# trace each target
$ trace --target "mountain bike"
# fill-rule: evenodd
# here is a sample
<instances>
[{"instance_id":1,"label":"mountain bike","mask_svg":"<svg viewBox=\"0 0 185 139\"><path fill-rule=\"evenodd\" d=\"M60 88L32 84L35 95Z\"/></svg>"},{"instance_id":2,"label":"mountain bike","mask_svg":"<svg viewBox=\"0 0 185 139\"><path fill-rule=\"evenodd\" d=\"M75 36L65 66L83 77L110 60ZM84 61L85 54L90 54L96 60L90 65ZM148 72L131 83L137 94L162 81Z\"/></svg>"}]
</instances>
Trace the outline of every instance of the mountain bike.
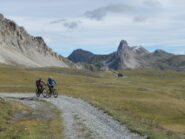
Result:
<instances>
[{"instance_id":1,"label":"mountain bike","mask_svg":"<svg viewBox=\"0 0 185 139\"><path fill-rule=\"evenodd\" d=\"M54 98L56 98L58 97L58 93L57 89L56 89L53 87L50 88L52 89L48 89L47 92L47 97L51 97L53 94Z\"/></svg>"},{"instance_id":2,"label":"mountain bike","mask_svg":"<svg viewBox=\"0 0 185 139\"><path fill-rule=\"evenodd\" d=\"M38 87L36 90L36 96L39 97L40 97L41 93L43 96L43 97L47 97L47 92L45 88L43 87Z\"/></svg>"}]
</instances>

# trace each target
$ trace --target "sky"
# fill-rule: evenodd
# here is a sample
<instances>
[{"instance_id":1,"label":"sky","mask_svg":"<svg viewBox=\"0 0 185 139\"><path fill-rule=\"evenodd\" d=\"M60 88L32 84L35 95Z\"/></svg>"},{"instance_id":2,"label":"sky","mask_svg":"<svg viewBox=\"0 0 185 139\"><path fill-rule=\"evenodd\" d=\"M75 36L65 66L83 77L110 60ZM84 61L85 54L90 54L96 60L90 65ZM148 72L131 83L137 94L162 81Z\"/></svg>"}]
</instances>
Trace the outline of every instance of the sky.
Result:
<instances>
[{"instance_id":1,"label":"sky","mask_svg":"<svg viewBox=\"0 0 185 139\"><path fill-rule=\"evenodd\" d=\"M29 34L36 36L42 36L49 47L50 47L55 51L64 56L68 56L73 50L81 48L97 54L107 54L117 50L120 40L126 40L130 46L142 46L148 50L153 51L156 49L162 49L175 54L185 54L185 0L0 0L0 11L5 17L15 21L19 25L24 27Z\"/></svg>"}]
</instances>

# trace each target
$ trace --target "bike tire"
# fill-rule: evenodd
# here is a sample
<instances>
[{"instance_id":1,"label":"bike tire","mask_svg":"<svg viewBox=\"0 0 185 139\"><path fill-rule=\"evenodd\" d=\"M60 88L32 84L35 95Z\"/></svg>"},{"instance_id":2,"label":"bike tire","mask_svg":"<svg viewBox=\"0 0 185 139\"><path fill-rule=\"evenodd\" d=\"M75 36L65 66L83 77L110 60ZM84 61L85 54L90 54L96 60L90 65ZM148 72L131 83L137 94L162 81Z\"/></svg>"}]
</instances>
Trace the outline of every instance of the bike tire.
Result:
<instances>
[{"instance_id":1,"label":"bike tire","mask_svg":"<svg viewBox=\"0 0 185 139\"><path fill-rule=\"evenodd\" d=\"M49 89L47 92L47 97L51 97L52 95L52 94Z\"/></svg>"},{"instance_id":2,"label":"bike tire","mask_svg":"<svg viewBox=\"0 0 185 139\"><path fill-rule=\"evenodd\" d=\"M57 98L58 97L58 93L56 89L55 90L54 88L53 93L54 98Z\"/></svg>"},{"instance_id":3,"label":"bike tire","mask_svg":"<svg viewBox=\"0 0 185 139\"><path fill-rule=\"evenodd\" d=\"M42 93L43 97L47 97L48 93L47 93L46 89L43 89Z\"/></svg>"},{"instance_id":4,"label":"bike tire","mask_svg":"<svg viewBox=\"0 0 185 139\"><path fill-rule=\"evenodd\" d=\"M39 97L40 97L40 94L38 89L36 89L35 93L36 91L36 96Z\"/></svg>"}]
</instances>

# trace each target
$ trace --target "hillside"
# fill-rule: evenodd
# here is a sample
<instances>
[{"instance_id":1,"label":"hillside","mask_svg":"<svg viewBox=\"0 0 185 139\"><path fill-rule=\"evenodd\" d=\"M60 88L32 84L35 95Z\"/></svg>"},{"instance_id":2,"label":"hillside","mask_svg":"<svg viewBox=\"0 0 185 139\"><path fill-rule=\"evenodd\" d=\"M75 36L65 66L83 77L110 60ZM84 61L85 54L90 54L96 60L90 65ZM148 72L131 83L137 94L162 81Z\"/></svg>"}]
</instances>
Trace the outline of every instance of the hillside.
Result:
<instances>
[{"instance_id":1,"label":"hillside","mask_svg":"<svg viewBox=\"0 0 185 139\"><path fill-rule=\"evenodd\" d=\"M52 51L52 49L48 47L42 37L34 37L27 33L25 29L22 27L18 26L15 22L5 18L1 13L0 16L0 63L11 65L17 65L25 67L46 67L48 66L65 67L67 68L74 65L72 62L66 59L62 56Z\"/></svg>"}]
</instances>

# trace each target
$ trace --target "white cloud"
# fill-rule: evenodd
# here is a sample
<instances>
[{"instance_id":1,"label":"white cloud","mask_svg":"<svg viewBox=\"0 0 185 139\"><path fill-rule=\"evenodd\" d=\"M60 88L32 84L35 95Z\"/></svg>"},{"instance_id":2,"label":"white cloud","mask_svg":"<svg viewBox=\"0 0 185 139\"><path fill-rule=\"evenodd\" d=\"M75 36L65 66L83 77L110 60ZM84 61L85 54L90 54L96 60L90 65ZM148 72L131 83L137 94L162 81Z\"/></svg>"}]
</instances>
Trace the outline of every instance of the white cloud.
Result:
<instances>
[{"instance_id":1,"label":"white cloud","mask_svg":"<svg viewBox=\"0 0 185 139\"><path fill-rule=\"evenodd\" d=\"M101 20L106 16L107 16L108 13L127 13L132 11L135 10L134 8L128 5L124 4L120 3L122 4L118 3L120 4L112 4L104 7L98 8L94 10L85 12L84 15L84 16L88 18L97 20Z\"/></svg>"},{"instance_id":2,"label":"white cloud","mask_svg":"<svg viewBox=\"0 0 185 139\"><path fill-rule=\"evenodd\" d=\"M8 17L15 20L19 24L25 27L32 35L42 35L50 46L57 49L67 49L66 46L74 48L82 47L90 50L95 48L100 49L111 49L115 48L117 43L122 39L126 39L130 45L142 45L146 47L153 46L159 46L167 50L173 47L175 53L175 47L178 46L185 47L185 41L184 39L185 35L185 2L182 0L121 0L95 0L90 2L85 0L78 0L74 1L70 0L67 2L55 0L56 3L50 2L45 4L42 8L49 7L49 3L51 4L51 8L48 12L46 9L40 11L41 16L30 15L32 11L25 11L30 16L26 16L16 15L9 15ZM57 1L62 8L55 9L57 6ZM51 16L50 11L57 14L55 16ZM180 47L177 47L178 51Z\"/></svg>"},{"instance_id":3,"label":"white cloud","mask_svg":"<svg viewBox=\"0 0 185 139\"><path fill-rule=\"evenodd\" d=\"M160 2L159 0L144 0L143 4L149 7L150 8L162 8L163 6Z\"/></svg>"}]
</instances>

